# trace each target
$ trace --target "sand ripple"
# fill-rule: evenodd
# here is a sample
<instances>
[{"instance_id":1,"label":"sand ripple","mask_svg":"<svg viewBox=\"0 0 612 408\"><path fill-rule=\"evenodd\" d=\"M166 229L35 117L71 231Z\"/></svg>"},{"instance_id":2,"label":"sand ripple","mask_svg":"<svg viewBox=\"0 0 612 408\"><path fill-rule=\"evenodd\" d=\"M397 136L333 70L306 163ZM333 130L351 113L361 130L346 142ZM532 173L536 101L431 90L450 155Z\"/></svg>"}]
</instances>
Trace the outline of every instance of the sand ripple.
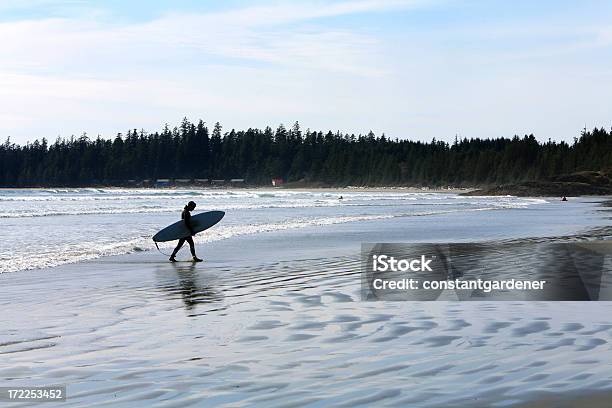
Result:
<instances>
[{"instance_id":1,"label":"sand ripple","mask_svg":"<svg viewBox=\"0 0 612 408\"><path fill-rule=\"evenodd\" d=\"M530 392L577 389L612 389L611 348L612 325L606 322L612 308L609 303L481 302L360 302L359 258L340 257L283 261L231 268L209 264L199 269L190 264L169 265L161 262L153 274L134 272L128 275L119 265L102 277L73 265L60 280L41 274L40 282L15 277L7 287L16 297L1 306L13 310L5 326L12 329L0 332L0 378L9 383L34 385L61 382L69 385L68 406L239 406L482 406L520 403Z\"/></svg>"}]
</instances>

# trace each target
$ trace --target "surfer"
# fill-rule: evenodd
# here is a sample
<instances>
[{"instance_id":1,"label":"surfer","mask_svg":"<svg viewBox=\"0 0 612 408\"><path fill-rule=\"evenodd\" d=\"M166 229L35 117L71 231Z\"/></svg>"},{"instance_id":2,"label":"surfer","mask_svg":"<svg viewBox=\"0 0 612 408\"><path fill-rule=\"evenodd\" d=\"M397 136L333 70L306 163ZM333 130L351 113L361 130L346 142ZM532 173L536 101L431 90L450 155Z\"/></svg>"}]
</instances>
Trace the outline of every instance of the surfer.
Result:
<instances>
[{"instance_id":1,"label":"surfer","mask_svg":"<svg viewBox=\"0 0 612 408\"><path fill-rule=\"evenodd\" d=\"M191 224L191 213L196 207L196 202L190 201L184 208L181 217L189 231L191 232L191 236L189 237L179 239L178 243L172 254L169 259L172 262L176 262L175 256L184 244L186 242L188 242L193 259L194 262L200 262L203 260L196 256L194 242L192 237L196 234Z\"/></svg>"}]
</instances>

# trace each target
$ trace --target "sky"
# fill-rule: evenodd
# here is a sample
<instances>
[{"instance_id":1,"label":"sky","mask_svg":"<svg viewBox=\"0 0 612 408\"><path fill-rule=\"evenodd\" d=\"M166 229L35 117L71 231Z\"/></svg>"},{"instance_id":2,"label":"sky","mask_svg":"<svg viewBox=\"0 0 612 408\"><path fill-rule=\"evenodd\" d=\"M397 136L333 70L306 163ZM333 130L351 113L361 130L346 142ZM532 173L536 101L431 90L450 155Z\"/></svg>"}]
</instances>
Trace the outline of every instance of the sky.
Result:
<instances>
[{"instance_id":1,"label":"sky","mask_svg":"<svg viewBox=\"0 0 612 408\"><path fill-rule=\"evenodd\" d=\"M225 130L299 123L303 129L330 130L359 134L371 131L393 138L419 140L513 136L533 133L542 142L549 139L571 141L585 127L612 127L612 1L343 0L279 1L162 1L0 0L0 142L8 137L21 144L45 137L52 141L61 136L82 135L111 137L128 129L160 130L166 122L174 127L185 117L212 125L219 120Z\"/></svg>"}]
</instances>

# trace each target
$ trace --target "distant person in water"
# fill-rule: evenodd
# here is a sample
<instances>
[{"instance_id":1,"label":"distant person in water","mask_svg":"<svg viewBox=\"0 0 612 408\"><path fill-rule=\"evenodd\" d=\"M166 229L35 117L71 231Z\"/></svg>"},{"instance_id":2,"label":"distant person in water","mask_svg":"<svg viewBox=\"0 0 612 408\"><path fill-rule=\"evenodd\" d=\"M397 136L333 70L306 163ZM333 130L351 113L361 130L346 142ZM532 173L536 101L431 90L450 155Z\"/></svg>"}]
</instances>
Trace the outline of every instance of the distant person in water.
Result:
<instances>
[{"instance_id":1,"label":"distant person in water","mask_svg":"<svg viewBox=\"0 0 612 408\"><path fill-rule=\"evenodd\" d=\"M190 232L191 236L179 240L177 245L169 259L172 262L176 262L175 256L184 244L185 242L189 242L190 249L194 262L200 262L203 260L196 256L194 242L192 237L196 234L191 223L191 214L190 212L194 210L196 206L196 202L191 201L185 206L181 216L182 220L184 221L185 225Z\"/></svg>"}]
</instances>

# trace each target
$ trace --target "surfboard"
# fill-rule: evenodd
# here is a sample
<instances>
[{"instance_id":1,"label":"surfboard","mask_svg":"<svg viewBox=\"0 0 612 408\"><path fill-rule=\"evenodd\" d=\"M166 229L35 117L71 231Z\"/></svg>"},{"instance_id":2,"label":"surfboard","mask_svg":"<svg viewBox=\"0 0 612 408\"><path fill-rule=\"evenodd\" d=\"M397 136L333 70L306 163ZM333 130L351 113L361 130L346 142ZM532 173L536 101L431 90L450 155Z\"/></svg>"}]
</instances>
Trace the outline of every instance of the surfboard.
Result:
<instances>
[{"instance_id":1,"label":"surfboard","mask_svg":"<svg viewBox=\"0 0 612 408\"><path fill-rule=\"evenodd\" d=\"M182 220L174 223L162 229L153 236L153 241L158 242L172 241L191 236L190 232L185 225L184 221ZM201 232L210 228L219 222L224 216L226 212L220 211L210 211L191 216L191 225L196 233Z\"/></svg>"}]
</instances>

